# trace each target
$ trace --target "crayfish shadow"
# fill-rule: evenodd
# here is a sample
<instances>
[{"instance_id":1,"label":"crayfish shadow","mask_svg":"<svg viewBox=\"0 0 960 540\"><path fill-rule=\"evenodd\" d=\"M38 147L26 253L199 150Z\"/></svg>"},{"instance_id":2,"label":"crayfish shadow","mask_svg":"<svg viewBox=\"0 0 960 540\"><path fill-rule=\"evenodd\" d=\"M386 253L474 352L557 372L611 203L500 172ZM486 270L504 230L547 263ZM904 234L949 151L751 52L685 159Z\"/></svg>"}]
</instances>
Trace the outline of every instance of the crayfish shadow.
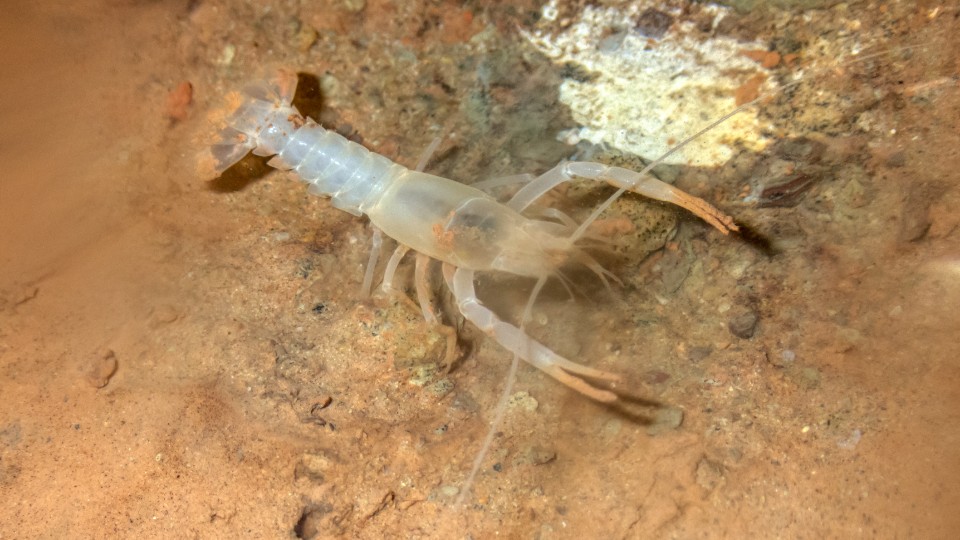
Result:
<instances>
[{"instance_id":1,"label":"crayfish shadow","mask_svg":"<svg viewBox=\"0 0 960 540\"><path fill-rule=\"evenodd\" d=\"M297 72L297 86L295 94L292 100L292 105L304 116L312 118L323 125L323 114L327 109L321 88L321 84L319 78L314 74L303 72Z\"/></svg>"},{"instance_id":2,"label":"crayfish shadow","mask_svg":"<svg viewBox=\"0 0 960 540\"><path fill-rule=\"evenodd\" d=\"M737 238L744 243L768 258L773 258L781 253L781 249L777 248L773 238L767 234L761 231L753 224L738 219L737 223L739 230L736 234Z\"/></svg>"},{"instance_id":3,"label":"crayfish shadow","mask_svg":"<svg viewBox=\"0 0 960 540\"><path fill-rule=\"evenodd\" d=\"M649 426L661 423L660 419L663 412L678 410L678 408L667 403L616 389L617 401L599 404L605 409L622 420L636 425Z\"/></svg>"},{"instance_id":4,"label":"crayfish shadow","mask_svg":"<svg viewBox=\"0 0 960 540\"><path fill-rule=\"evenodd\" d=\"M241 191L251 184L261 179L274 169L267 164L270 158L258 156L251 153L227 169L217 177L209 181L207 185L209 190L218 193L231 193Z\"/></svg>"}]
</instances>

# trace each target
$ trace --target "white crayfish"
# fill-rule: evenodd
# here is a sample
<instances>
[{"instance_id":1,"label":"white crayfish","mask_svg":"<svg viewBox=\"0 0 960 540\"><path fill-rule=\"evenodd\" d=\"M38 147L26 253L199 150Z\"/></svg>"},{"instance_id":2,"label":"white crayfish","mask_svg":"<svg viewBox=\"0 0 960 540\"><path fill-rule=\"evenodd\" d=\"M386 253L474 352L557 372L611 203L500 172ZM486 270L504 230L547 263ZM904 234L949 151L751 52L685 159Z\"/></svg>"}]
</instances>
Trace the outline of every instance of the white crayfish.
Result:
<instances>
[{"instance_id":1,"label":"white crayfish","mask_svg":"<svg viewBox=\"0 0 960 540\"><path fill-rule=\"evenodd\" d=\"M222 140L211 148L215 169L221 173L251 151L258 156L273 156L268 165L283 170L293 170L314 194L331 197L333 206L357 215L366 214L375 227L401 244L386 268L383 289L392 291L393 272L408 249L416 251L417 295L428 323L440 324L431 306L425 274L431 258L443 262L443 275L463 316L507 349L576 391L604 403L617 400L616 393L592 385L581 377L612 382L619 376L568 360L527 335L521 328L504 321L479 301L474 288L475 271L500 271L537 279L533 295L567 263L581 263L604 279L609 273L577 244L587 228L612 201L626 190L688 209L724 234L738 229L733 220L703 200L645 174L658 160L640 172L588 162L563 162L537 178L529 174L515 179L525 184L504 204L480 189L402 166L318 125L291 104L297 81L296 73L281 70L272 80L247 87L243 93L231 94L231 111L220 134ZM621 189L581 225L559 212L539 212L550 219L528 217L522 213L549 190L576 177L606 182ZM364 283L368 291L375 261L372 256Z\"/></svg>"}]
</instances>

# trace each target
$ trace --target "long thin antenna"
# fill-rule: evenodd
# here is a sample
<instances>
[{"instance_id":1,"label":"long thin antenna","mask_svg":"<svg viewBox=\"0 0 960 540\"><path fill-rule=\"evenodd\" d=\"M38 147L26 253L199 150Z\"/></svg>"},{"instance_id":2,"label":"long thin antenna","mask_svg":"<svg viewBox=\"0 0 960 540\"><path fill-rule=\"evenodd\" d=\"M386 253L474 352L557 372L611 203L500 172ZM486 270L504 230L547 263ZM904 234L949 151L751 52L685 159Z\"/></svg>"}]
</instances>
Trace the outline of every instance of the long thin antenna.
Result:
<instances>
[{"instance_id":1,"label":"long thin antenna","mask_svg":"<svg viewBox=\"0 0 960 540\"><path fill-rule=\"evenodd\" d=\"M516 378L519 362L519 355L514 353L503 391L498 401L495 416L487 432L480 450L475 457L471 470L455 502L455 508L459 508L466 499L474 483L476 477L492 445L495 434L504 417ZM546 282L546 278L540 278L534 286L521 317L519 328L522 332L525 325L531 318L533 304Z\"/></svg>"}]
</instances>

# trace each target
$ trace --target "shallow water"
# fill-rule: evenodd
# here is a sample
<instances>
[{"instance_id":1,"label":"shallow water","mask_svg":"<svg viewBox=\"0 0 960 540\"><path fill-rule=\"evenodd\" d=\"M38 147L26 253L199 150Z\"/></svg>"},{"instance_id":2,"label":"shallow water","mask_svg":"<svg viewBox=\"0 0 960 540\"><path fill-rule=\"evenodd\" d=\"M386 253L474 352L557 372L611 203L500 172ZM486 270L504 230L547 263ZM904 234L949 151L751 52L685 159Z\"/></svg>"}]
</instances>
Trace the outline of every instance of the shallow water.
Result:
<instances>
[{"instance_id":1,"label":"shallow water","mask_svg":"<svg viewBox=\"0 0 960 540\"><path fill-rule=\"evenodd\" d=\"M616 390L631 398L612 408L593 403L523 364L509 408L465 508L452 507L490 420L511 357L468 325L460 330L464 358L448 375L437 369L443 338L402 302L357 299L370 242L369 226L252 158L212 183L194 170L224 95L276 64L298 68L316 88L298 95L300 110L392 159L411 166L434 137L444 139L428 171L466 181L545 169L573 155L641 168L639 159L610 148L567 145L557 139L588 120L561 100L563 83L600 84L606 76L546 58L519 31L559 35L584 17L578 2L556 2L553 21L534 2L260 2L101 3L91 2L18 8L1 21L4 77L0 90L0 381L0 537L68 536L419 537L891 537L949 538L958 525L960 374L957 306L960 295L960 182L957 12L946 3L839 4L826 10L730 13L714 27L700 6L675 15L673 25L692 24L706 45L714 36L765 43L782 58L766 75L781 88L745 114L765 125L766 148L730 142L734 156L718 167L699 162L657 168L658 176L716 204L748 227L743 237L723 237L680 210L625 196L604 218L607 231L620 231L607 264L625 283L608 293L588 275L573 275L589 300L549 287L535 310L529 330L561 354L626 376ZM531 284L483 275L479 295L499 313L516 317ZM576 183L544 201L582 219L608 190ZM626 16L609 34L639 32L636 20Z\"/></svg>"}]
</instances>

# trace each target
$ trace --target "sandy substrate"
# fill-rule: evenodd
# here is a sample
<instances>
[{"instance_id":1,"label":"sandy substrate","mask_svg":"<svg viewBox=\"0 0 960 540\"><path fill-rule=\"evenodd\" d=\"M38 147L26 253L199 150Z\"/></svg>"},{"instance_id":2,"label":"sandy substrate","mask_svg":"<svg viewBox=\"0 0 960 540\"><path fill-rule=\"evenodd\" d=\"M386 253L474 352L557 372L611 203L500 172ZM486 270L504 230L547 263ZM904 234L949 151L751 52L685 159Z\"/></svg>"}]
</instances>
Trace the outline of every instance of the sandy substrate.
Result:
<instances>
[{"instance_id":1,"label":"sandy substrate","mask_svg":"<svg viewBox=\"0 0 960 540\"><path fill-rule=\"evenodd\" d=\"M11 6L0 24L0 366L0 537L5 538L491 538L953 538L960 527L960 204L960 114L958 12L946 2L855 2L807 12L734 12L713 33L767 43L784 58L769 73L782 83L802 71L802 80L759 105L773 144L759 154L743 150L720 168L670 166L657 174L733 214L749 233L726 238L678 210L630 196L619 201L596 230L617 235L607 265L625 282L608 293L590 274L571 274L583 295L570 302L561 286L549 287L534 311L529 331L561 354L624 376L616 406L596 404L522 363L506 415L464 507L454 505L493 415L511 356L461 320L442 292L446 319L460 325L461 358L448 374L440 365L444 338L403 301L357 295L370 244L370 226L252 158L214 180L195 169L227 92L281 64L303 72L297 105L327 126L409 167L435 136L443 140L428 170L467 182L519 172L539 173L573 154L640 167L635 157L558 143L557 133L577 126L556 91L565 78L589 82L591 74L551 63L518 30L559 33L594 3L559 1L552 21L532 2L384 1L90 1ZM531 283L489 274L479 280L479 296L506 318L517 317ZM577 183L544 201L582 220L608 191ZM831 56L878 37L857 59ZM673 22L702 21L704 13L692 5ZM397 278L408 284L413 270L403 266Z\"/></svg>"}]
</instances>

